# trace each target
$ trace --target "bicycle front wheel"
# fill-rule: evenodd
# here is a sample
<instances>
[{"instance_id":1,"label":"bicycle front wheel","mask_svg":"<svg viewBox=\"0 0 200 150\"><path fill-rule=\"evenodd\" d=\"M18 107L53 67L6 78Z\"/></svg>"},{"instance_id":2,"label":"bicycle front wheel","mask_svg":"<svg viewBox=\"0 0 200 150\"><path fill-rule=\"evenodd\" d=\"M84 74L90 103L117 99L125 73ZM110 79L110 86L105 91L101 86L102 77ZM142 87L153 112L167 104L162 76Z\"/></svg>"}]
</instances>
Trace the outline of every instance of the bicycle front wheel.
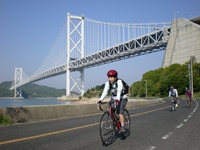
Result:
<instances>
[{"instance_id":1,"label":"bicycle front wheel","mask_svg":"<svg viewBox=\"0 0 200 150\"><path fill-rule=\"evenodd\" d=\"M123 115L124 117L124 123L125 133L123 134L126 138L127 137L130 135L130 129L131 125L130 116L128 110L124 109Z\"/></svg>"},{"instance_id":2,"label":"bicycle front wheel","mask_svg":"<svg viewBox=\"0 0 200 150\"><path fill-rule=\"evenodd\" d=\"M107 146L113 143L115 140L116 139L114 126L113 123L113 121L110 114L108 113L110 112L104 112L101 118L100 123L100 135L103 145Z\"/></svg>"}]
</instances>

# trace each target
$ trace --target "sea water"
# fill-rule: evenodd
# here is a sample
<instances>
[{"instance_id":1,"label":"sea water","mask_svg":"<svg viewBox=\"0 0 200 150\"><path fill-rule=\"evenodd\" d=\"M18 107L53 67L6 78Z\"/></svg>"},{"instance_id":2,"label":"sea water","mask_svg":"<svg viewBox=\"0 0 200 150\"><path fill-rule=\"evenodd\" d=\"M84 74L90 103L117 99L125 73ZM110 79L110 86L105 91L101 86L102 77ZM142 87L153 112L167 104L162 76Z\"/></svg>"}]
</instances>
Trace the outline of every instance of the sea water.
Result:
<instances>
[{"instance_id":1,"label":"sea water","mask_svg":"<svg viewBox=\"0 0 200 150\"><path fill-rule=\"evenodd\" d=\"M52 105L68 105L72 103L73 103L73 102L69 100L70 101L65 100L67 101L60 101L55 98L45 98L41 99L43 98L37 99L39 98L27 99L17 99L11 98L13 99L9 98L0 98L0 108L12 107L16 107L31 106L35 106Z\"/></svg>"}]
</instances>

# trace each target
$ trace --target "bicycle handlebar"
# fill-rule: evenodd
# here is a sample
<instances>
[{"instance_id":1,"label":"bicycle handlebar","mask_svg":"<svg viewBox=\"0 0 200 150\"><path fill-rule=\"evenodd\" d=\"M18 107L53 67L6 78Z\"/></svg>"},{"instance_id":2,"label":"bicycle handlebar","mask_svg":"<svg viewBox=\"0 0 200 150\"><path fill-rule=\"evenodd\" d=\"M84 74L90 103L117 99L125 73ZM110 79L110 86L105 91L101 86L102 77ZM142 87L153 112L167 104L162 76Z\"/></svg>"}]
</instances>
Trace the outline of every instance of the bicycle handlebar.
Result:
<instances>
[{"instance_id":1,"label":"bicycle handlebar","mask_svg":"<svg viewBox=\"0 0 200 150\"><path fill-rule=\"evenodd\" d=\"M102 103L97 103L98 107L102 112L103 110L101 106L103 104L107 104L109 102L100 102Z\"/></svg>"}]
</instances>

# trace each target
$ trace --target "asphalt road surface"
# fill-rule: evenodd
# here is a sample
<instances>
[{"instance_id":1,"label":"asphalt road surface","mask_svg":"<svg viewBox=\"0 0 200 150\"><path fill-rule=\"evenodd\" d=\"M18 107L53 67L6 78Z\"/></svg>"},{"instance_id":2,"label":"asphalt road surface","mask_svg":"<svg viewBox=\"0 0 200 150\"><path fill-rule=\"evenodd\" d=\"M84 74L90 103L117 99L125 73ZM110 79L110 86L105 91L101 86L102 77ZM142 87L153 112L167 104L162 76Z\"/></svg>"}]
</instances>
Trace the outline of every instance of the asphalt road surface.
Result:
<instances>
[{"instance_id":1,"label":"asphalt road surface","mask_svg":"<svg viewBox=\"0 0 200 150\"><path fill-rule=\"evenodd\" d=\"M171 113L168 100L164 103L146 107L135 109L128 109L131 117L131 135L125 139L117 138L110 146L103 146L99 134L99 122L102 112L95 114L84 116L47 121L19 124L4 126L0 126L0 150L75 150L79 149L90 150L100 150L105 149L114 150L118 149L129 150L200 150L200 111L199 106L200 102L198 100L193 102L192 107L188 108L185 100L179 100L180 102L176 112L172 112Z\"/></svg>"}]
</instances>

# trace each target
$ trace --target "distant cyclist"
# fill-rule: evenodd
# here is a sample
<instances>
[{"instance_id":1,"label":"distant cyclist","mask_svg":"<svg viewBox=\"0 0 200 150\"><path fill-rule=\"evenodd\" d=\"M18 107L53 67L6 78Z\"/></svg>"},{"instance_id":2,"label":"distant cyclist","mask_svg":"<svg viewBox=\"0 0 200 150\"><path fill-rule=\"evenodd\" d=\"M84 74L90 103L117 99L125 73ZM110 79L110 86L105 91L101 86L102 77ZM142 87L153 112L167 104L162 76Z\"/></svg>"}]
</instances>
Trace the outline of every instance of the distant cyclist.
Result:
<instances>
[{"instance_id":1,"label":"distant cyclist","mask_svg":"<svg viewBox=\"0 0 200 150\"><path fill-rule=\"evenodd\" d=\"M98 103L101 103L107 95L110 90L111 94L111 98L119 102L118 113L120 120L121 126L120 131L121 133L125 132L124 125L124 119L123 114L122 116L125 107L127 103L128 99L127 91L125 91L125 88L123 84L123 80L119 79L118 78L118 74L116 70L110 70L107 72L108 80L105 84L103 92Z\"/></svg>"},{"instance_id":2,"label":"distant cyclist","mask_svg":"<svg viewBox=\"0 0 200 150\"><path fill-rule=\"evenodd\" d=\"M173 97L174 101L174 102L176 105L177 108L178 106L178 100L177 102L178 93L177 89L176 89L171 86L169 90L169 97Z\"/></svg>"},{"instance_id":3,"label":"distant cyclist","mask_svg":"<svg viewBox=\"0 0 200 150\"><path fill-rule=\"evenodd\" d=\"M191 90L186 87L186 97L188 105L191 105L192 101L192 94Z\"/></svg>"}]
</instances>

